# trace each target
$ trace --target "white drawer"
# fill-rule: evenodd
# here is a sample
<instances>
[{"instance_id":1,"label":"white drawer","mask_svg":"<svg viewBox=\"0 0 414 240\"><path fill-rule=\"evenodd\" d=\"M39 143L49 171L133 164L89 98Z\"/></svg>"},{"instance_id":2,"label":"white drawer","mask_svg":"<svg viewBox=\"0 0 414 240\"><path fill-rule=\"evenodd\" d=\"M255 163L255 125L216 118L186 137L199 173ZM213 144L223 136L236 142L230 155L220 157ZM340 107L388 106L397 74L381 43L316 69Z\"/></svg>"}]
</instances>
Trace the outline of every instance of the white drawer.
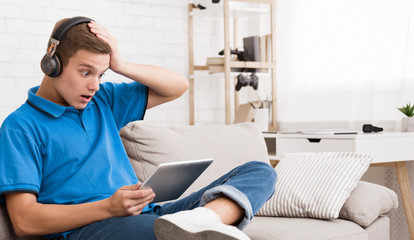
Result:
<instances>
[{"instance_id":1,"label":"white drawer","mask_svg":"<svg viewBox=\"0 0 414 240\"><path fill-rule=\"evenodd\" d=\"M277 156L281 156L284 152L355 152L355 141L352 139L346 139L312 138L277 138L277 145L276 150Z\"/></svg>"}]
</instances>

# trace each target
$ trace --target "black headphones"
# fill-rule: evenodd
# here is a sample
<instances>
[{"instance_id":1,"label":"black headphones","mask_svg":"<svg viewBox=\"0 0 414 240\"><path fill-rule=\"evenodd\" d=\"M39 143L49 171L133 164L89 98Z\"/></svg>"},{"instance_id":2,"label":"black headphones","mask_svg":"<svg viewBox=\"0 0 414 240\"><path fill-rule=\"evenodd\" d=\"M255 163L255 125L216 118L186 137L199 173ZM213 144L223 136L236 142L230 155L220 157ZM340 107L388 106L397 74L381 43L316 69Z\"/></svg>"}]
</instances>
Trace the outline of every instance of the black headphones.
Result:
<instances>
[{"instance_id":1,"label":"black headphones","mask_svg":"<svg viewBox=\"0 0 414 240\"><path fill-rule=\"evenodd\" d=\"M55 77L59 76L62 70L62 66L60 57L56 53L55 55L56 47L59 45L60 41L66 32L71 28L79 24L84 23L88 23L92 21L92 19L85 17L74 17L69 19L61 24L59 26L53 34L49 41L47 53L43 57L41 61L41 68L44 74L50 77Z\"/></svg>"}]
</instances>

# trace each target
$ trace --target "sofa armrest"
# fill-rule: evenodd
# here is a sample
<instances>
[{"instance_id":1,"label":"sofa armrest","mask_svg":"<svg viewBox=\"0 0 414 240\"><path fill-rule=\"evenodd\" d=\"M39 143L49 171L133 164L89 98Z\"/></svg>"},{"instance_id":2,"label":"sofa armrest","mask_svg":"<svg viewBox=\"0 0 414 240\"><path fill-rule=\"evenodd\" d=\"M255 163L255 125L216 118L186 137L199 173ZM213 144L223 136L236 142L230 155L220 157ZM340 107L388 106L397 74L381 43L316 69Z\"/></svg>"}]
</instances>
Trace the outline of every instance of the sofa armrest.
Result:
<instances>
[{"instance_id":1,"label":"sofa armrest","mask_svg":"<svg viewBox=\"0 0 414 240\"><path fill-rule=\"evenodd\" d=\"M359 181L356 188L352 192L340 211L339 218L340 218L352 221L365 228L367 227L379 217L382 215L385 215L389 213L394 209L398 207L398 198L395 192L383 186L377 184L361 181Z\"/></svg>"}]
</instances>

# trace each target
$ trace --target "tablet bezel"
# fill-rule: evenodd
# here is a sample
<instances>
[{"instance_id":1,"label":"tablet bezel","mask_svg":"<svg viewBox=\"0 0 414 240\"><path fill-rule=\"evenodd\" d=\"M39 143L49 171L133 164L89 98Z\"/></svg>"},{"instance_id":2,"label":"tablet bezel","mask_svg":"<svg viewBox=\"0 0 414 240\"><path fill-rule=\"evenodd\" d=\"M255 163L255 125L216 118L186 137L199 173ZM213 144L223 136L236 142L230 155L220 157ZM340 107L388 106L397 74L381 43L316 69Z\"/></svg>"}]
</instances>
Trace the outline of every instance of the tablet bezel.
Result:
<instances>
[{"instance_id":1,"label":"tablet bezel","mask_svg":"<svg viewBox=\"0 0 414 240\"><path fill-rule=\"evenodd\" d=\"M163 202L173 200L179 198L193 183L208 167L213 161L212 157L206 159L202 159L186 161L163 163L159 164L152 174L142 183L140 189L147 188L151 188L156 195L152 203Z\"/></svg>"}]
</instances>

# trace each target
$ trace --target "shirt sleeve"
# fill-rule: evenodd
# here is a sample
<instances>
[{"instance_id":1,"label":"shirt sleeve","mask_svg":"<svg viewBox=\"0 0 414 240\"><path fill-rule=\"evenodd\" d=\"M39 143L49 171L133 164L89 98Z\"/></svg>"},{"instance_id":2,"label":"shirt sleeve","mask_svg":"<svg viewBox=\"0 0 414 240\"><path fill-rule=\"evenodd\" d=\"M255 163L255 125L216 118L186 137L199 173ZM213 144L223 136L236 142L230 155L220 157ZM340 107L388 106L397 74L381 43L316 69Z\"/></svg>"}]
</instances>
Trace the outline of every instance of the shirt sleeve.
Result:
<instances>
[{"instance_id":1,"label":"shirt sleeve","mask_svg":"<svg viewBox=\"0 0 414 240\"><path fill-rule=\"evenodd\" d=\"M125 83L115 83L107 82L102 84L101 85L101 94L107 97L107 100L110 105L116 123L119 130L130 122L143 119L146 111L148 99L148 87L145 86L137 82Z\"/></svg>"},{"instance_id":2,"label":"shirt sleeve","mask_svg":"<svg viewBox=\"0 0 414 240\"><path fill-rule=\"evenodd\" d=\"M29 135L18 129L8 128L3 126L0 130L0 202L4 202L4 194L12 192L31 192L37 194L39 193L41 178L41 153L39 147Z\"/></svg>"}]
</instances>

